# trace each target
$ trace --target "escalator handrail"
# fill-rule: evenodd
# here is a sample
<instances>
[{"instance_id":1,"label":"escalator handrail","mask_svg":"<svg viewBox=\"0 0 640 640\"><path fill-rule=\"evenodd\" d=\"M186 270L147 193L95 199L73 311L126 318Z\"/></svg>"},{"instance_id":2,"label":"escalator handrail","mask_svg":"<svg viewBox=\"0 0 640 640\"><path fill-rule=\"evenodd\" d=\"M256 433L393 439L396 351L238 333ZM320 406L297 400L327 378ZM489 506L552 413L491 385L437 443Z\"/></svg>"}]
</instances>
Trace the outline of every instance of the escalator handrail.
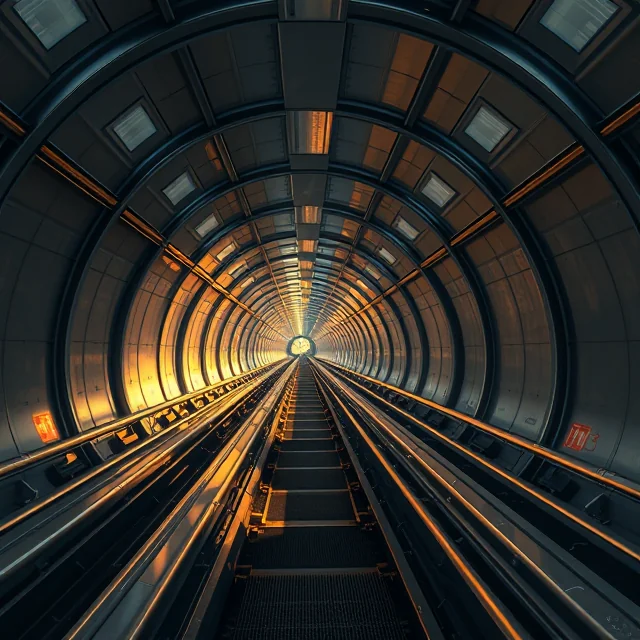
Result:
<instances>
[{"instance_id":1,"label":"escalator handrail","mask_svg":"<svg viewBox=\"0 0 640 640\"><path fill-rule=\"evenodd\" d=\"M521 437L506 432L499 428L471 417L395 386L357 372L323 358L316 358L326 364L374 384L379 385L396 393L455 419L472 425L480 430L501 440L522 448L555 464L609 487L636 499L640 499L640 487L632 481L625 478L625 482L601 474L607 470L591 467L573 460L541 445L528 441Z\"/></svg>"},{"instance_id":2,"label":"escalator handrail","mask_svg":"<svg viewBox=\"0 0 640 640\"><path fill-rule=\"evenodd\" d=\"M125 429L141 419L149 418L163 411L204 395L231 383L247 378L253 378L257 374L271 367L275 367L287 359L268 364L251 370L239 375L231 377L201 389L144 409L135 412L126 417L114 420L58 442L23 454L19 457L8 460L0 464L0 478L6 477L17 474L57 456L64 454L81 445L106 435Z\"/></svg>"}]
</instances>

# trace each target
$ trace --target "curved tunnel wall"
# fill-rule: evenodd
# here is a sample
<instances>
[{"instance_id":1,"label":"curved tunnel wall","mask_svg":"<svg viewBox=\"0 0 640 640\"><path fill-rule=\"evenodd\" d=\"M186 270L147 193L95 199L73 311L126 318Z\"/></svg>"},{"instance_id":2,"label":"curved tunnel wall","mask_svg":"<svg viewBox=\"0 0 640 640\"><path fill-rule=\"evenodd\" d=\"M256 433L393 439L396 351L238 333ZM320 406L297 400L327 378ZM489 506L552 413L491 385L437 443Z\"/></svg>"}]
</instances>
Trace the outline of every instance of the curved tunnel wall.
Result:
<instances>
[{"instance_id":1,"label":"curved tunnel wall","mask_svg":"<svg viewBox=\"0 0 640 640\"><path fill-rule=\"evenodd\" d=\"M415 393L625 476L638 479L637 331L639 311L638 203L636 178L616 175L606 158L623 163L637 151L638 125L632 122L626 140L606 140L598 133L636 93L637 16L630 14L620 35L576 64L548 70L534 48L530 64L573 84L589 118L569 117L557 97L521 80L527 73L481 49L463 57L464 42L452 43L432 25L403 15L401 6L385 15L386 26L365 2L352 2L343 80L335 111L316 267L327 283L313 282L310 307L316 319L307 327L321 357ZM5 460L43 445L33 425L33 415L51 411L63 436L282 358L292 332L286 312L286 262L295 246L296 171L287 152L286 107L277 67L276 3L252 24L237 25L231 13L186 46L215 118L208 122L181 57L161 51L105 81L52 124L41 127L44 138L116 199L111 206L57 173L22 150L19 136L4 134L2 187L8 195L0 211L3 317L0 449ZM83 62L72 55L43 71L9 39L2 39L3 58L20 61L25 82L17 85L9 75L0 85L0 100L30 128L48 121L37 108L48 97L45 80L62 78L58 70ZM515 126L516 135L498 152L490 155L460 132L468 113L479 103L490 105ZM130 155L114 144L107 127L128 106L143 101L160 127L160 136ZM477 5L474 26L520 50L504 17ZM197 191L175 207L163 195L162 189L186 168L197 183ZM510 202L511 196L581 144L584 150L553 179ZM448 183L456 195L439 209L421 191L431 173ZM591 426L594 446L577 452L561 444L573 422ZM419 232L413 241L401 236L394 225L401 216ZM195 228L214 213L219 227L202 239ZM427 76L432 83L428 100L416 111L418 88ZM216 151L226 147L236 175L232 175ZM524 9L518 33L531 46ZM612 68L628 77L623 87L611 83ZM236 245L231 257L216 259L231 238ZM382 247L397 258L391 266L379 257ZM242 261L247 264L237 276L230 273ZM115 20L106 31L119 32Z\"/></svg>"}]
</instances>

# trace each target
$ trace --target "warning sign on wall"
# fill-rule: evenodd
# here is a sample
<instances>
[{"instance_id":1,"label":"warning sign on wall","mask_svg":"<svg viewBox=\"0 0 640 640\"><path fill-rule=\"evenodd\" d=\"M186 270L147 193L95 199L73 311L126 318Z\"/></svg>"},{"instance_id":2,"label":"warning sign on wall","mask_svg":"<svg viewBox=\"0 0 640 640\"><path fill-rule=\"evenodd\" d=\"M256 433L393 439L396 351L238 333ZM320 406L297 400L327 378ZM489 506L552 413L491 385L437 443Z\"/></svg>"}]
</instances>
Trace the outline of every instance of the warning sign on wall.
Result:
<instances>
[{"instance_id":1,"label":"warning sign on wall","mask_svg":"<svg viewBox=\"0 0 640 640\"><path fill-rule=\"evenodd\" d=\"M56 426L50 413L47 412L33 415L32 419L39 436L43 443L47 443L59 440L60 436Z\"/></svg>"},{"instance_id":2,"label":"warning sign on wall","mask_svg":"<svg viewBox=\"0 0 640 640\"><path fill-rule=\"evenodd\" d=\"M591 441L594 445L598 436L591 436L592 427L578 423L573 423L565 440L563 446L573 449L577 451L582 451L587 443ZM590 446L588 450L593 450Z\"/></svg>"}]
</instances>

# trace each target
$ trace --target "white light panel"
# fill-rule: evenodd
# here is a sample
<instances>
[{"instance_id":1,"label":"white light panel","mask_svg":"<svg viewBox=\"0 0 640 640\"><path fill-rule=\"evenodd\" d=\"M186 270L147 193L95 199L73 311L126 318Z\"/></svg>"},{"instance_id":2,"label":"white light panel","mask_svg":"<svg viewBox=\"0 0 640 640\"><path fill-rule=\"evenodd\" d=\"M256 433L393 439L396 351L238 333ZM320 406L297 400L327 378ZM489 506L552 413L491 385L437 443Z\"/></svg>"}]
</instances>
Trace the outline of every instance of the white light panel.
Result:
<instances>
[{"instance_id":1,"label":"white light panel","mask_svg":"<svg viewBox=\"0 0 640 640\"><path fill-rule=\"evenodd\" d=\"M415 240L419 234L419 231L415 228L407 221L401 216L397 216L392 225L395 228L399 231L406 237L411 240Z\"/></svg>"},{"instance_id":2,"label":"white light panel","mask_svg":"<svg viewBox=\"0 0 640 640\"><path fill-rule=\"evenodd\" d=\"M397 260L397 258L385 248L381 247L377 249L379 254L388 264L393 265Z\"/></svg>"},{"instance_id":3,"label":"white light panel","mask_svg":"<svg viewBox=\"0 0 640 640\"><path fill-rule=\"evenodd\" d=\"M141 106L138 106L127 113L114 124L113 128L114 132L120 139L129 151L133 151L156 132L157 129L145 109Z\"/></svg>"},{"instance_id":4,"label":"white light panel","mask_svg":"<svg viewBox=\"0 0 640 640\"><path fill-rule=\"evenodd\" d=\"M422 193L439 207L444 207L451 199L455 194L455 190L434 174L431 174L426 184L422 189Z\"/></svg>"},{"instance_id":5,"label":"white light panel","mask_svg":"<svg viewBox=\"0 0 640 640\"><path fill-rule=\"evenodd\" d=\"M74 0L21 0L14 5L14 9L26 25L34 34L45 48L49 50L59 42L82 25L87 22L87 18Z\"/></svg>"},{"instance_id":6,"label":"white light panel","mask_svg":"<svg viewBox=\"0 0 640 640\"><path fill-rule=\"evenodd\" d=\"M540 23L569 45L577 52L581 52L618 10L619 6L610 0L555 0L541 19Z\"/></svg>"},{"instance_id":7,"label":"white light panel","mask_svg":"<svg viewBox=\"0 0 640 640\"><path fill-rule=\"evenodd\" d=\"M197 188L188 172L185 172L163 189L163 192L171 202L175 206L182 200Z\"/></svg>"},{"instance_id":8,"label":"white light panel","mask_svg":"<svg viewBox=\"0 0 640 640\"><path fill-rule=\"evenodd\" d=\"M235 244L232 242L227 245L215 256L218 261L222 261L234 252L236 248Z\"/></svg>"},{"instance_id":9,"label":"white light panel","mask_svg":"<svg viewBox=\"0 0 640 640\"><path fill-rule=\"evenodd\" d=\"M195 231L203 238L210 233L213 229L217 228L220 224L215 214L212 214L195 227Z\"/></svg>"},{"instance_id":10,"label":"white light panel","mask_svg":"<svg viewBox=\"0 0 640 640\"><path fill-rule=\"evenodd\" d=\"M468 135L487 151L492 152L496 147L512 129L511 125L482 105L464 131Z\"/></svg>"}]
</instances>

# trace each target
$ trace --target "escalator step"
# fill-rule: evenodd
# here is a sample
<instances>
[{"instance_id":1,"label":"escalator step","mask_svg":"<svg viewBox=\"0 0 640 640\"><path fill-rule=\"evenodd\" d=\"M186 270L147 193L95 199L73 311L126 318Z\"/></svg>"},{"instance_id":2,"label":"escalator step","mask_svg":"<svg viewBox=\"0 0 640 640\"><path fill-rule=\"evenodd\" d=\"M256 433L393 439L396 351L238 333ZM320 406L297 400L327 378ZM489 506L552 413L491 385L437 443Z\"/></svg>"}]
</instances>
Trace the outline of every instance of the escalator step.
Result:
<instances>
[{"instance_id":1,"label":"escalator step","mask_svg":"<svg viewBox=\"0 0 640 640\"><path fill-rule=\"evenodd\" d=\"M332 436L330 429L326 428L322 429L306 429L302 428L298 429L289 429L285 430L284 435L285 439L330 439Z\"/></svg>"},{"instance_id":2,"label":"escalator step","mask_svg":"<svg viewBox=\"0 0 640 640\"><path fill-rule=\"evenodd\" d=\"M336 451L320 452L281 452L278 457L277 462L277 467L298 467L302 468L311 467L340 467L340 459Z\"/></svg>"},{"instance_id":3,"label":"escalator step","mask_svg":"<svg viewBox=\"0 0 640 640\"><path fill-rule=\"evenodd\" d=\"M346 477L341 469L312 470L308 469L276 469L272 481L271 486L273 490L292 490L325 489L346 489Z\"/></svg>"},{"instance_id":4,"label":"escalator step","mask_svg":"<svg viewBox=\"0 0 640 640\"><path fill-rule=\"evenodd\" d=\"M329 427L326 419L320 420L305 421L299 420L293 420L289 419L286 424L286 428L295 430L298 429L328 429Z\"/></svg>"},{"instance_id":5,"label":"escalator step","mask_svg":"<svg viewBox=\"0 0 640 640\"><path fill-rule=\"evenodd\" d=\"M241 605L229 633L222 636L239 640L338 640L401 640L405 638L392 601L382 577L376 573L361 574L289 576L253 576L248 578Z\"/></svg>"},{"instance_id":6,"label":"escalator step","mask_svg":"<svg viewBox=\"0 0 640 640\"><path fill-rule=\"evenodd\" d=\"M384 562L385 558L381 556L374 534L353 526L342 527L276 528L267 528L254 541L245 543L239 565L250 565L256 570L290 569L295 568L317 569L338 568L373 567L380 562Z\"/></svg>"},{"instance_id":7,"label":"escalator step","mask_svg":"<svg viewBox=\"0 0 640 640\"><path fill-rule=\"evenodd\" d=\"M326 451L335 450L335 444L333 440L321 439L315 440L286 440L281 443L281 451Z\"/></svg>"},{"instance_id":8,"label":"escalator step","mask_svg":"<svg viewBox=\"0 0 640 640\"><path fill-rule=\"evenodd\" d=\"M267 521L305 521L318 520L322 521L337 520L354 520L355 518L349 495L347 491L331 493L279 493L271 494L267 517Z\"/></svg>"}]
</instances>

